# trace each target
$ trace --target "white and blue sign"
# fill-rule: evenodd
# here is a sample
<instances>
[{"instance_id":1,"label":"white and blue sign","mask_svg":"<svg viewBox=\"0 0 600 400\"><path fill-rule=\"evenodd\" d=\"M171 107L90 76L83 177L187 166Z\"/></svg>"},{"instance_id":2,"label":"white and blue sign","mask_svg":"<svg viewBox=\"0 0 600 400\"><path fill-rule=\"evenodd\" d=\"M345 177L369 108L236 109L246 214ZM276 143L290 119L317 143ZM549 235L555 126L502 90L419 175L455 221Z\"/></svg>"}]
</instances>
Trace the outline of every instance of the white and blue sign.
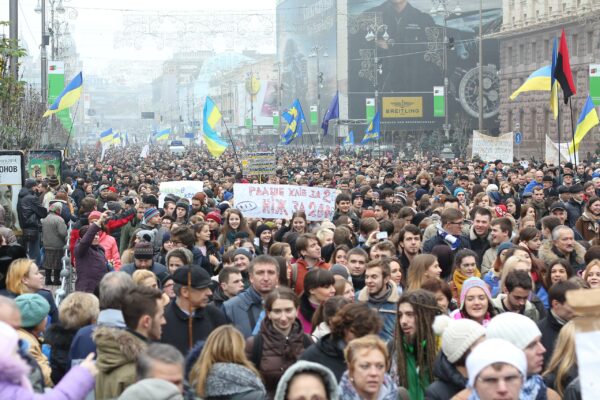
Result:
<instances>
[{"instance_id":1,"label":"white and blue sign","mask_svg":"<svg viewBox=\"0 0 600 400\"><path fill-rule=\"evenodd\" d=\"M515 144L520 145L522 141L522 133L519 131L518 130L515 134L514 141L515 139Z\"/></svg>"}]
</instances>

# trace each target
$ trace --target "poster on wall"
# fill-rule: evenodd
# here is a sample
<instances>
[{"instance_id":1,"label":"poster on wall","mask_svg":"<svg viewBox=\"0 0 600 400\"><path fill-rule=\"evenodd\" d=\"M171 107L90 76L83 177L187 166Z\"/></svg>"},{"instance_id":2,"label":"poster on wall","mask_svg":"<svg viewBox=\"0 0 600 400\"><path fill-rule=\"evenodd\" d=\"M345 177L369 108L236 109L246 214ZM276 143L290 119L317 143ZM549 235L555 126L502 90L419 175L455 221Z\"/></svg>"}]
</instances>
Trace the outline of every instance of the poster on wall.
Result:
<instances>
[{"instance_id":1,"label":"poster on wall","mask_svg":"<svg viewBox=\"0 0 600 400\"><path fill-rule=\"evenodd\" d=\"M0 206L4 207L5 216L3 225L15 231L20 231L18 221L16 208L18 199L18 194L22 187L24 178L24 156L22 151L0 151Z\"/></svg>"},{"instance_id":2,"label":"poster on wall","mask_svg":"<svg viewBox=\"0 0 600 400\"><path fill-rule=\"evenodd\" d=\"M27 176L36 179L44 179L55 175L61 181L61 175L62 151L58 150L41 150L39 151L29 151L27 159Z\"/></svg>"}]
</instances>

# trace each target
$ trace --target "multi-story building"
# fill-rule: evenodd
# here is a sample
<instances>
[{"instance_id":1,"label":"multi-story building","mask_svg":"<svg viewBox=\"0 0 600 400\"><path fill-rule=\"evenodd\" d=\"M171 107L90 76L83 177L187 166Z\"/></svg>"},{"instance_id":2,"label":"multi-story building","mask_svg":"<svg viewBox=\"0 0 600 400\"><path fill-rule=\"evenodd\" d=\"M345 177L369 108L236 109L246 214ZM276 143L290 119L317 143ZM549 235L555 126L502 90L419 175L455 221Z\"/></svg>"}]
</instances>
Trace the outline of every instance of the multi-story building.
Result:
<instances>
[{"instance_id":1,"label":"multi-story building","mask_svg":"<svg viewBox=\"0 0 600 400\"><path fill-rule=\"evenodd\" d=\"M595 0L503 0L503 27L498 36L500 40L500 79L501 91L500 120L501 132L521 131L523 135L522 144L515 147L515 156L540 159L545 157L546 134L556 143L559 135L557 119L555 120L550 109L550 92L539 91L523 93L512 102L508 97L523 83L532 72L551 63L554 37L560 38L561 30L565 29L570 57L570 62L577 93L572 99L572 109L562 101L562 93L560 97L561 123L560 129L561 143L572 138L572 129L587 98L589 89L589 64L598 63L600 56L600 3ZM579 153L580 159L585 159L590 152L593 156L599 142L597 136L598 128L594 128L585 138L580 147Z\"/></svg>"}]
</instances>

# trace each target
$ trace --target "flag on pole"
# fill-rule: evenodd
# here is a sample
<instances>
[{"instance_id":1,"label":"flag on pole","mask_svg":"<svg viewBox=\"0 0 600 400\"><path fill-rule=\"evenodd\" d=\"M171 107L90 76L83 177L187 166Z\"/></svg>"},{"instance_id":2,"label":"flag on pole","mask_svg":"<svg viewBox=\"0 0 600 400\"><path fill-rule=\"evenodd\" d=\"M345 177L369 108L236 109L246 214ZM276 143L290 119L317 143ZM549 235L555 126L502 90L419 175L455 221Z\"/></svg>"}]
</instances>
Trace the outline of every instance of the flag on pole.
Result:
<instances>
[{"instance_id":1,"label":"flag on pole","mask_svg":"<svg viewBox=\"0 0 600 400\"><path fill-rule=\"evenodd\" d=\"M83 79L82 78L82 74L81 72L75 76L69 83L55 100L49 107L47 111L44 113L43 117L47 117L60 111L68 108L75 104L78 99L80 98L82 90Z\"/></svg>"},{"instance_id":2,"label":"flag on pole","mask_svg":"<svg viewBox=\"0 0 600 400\"><path fill-rule=\"evenodd\" d=\"M557 50L558 52L557 43L557 39L554 37L552 54L551 73L551 78L550 89L551 93L550 102L550 108L552 111L555 120L558 116L559 105L558 102L558 88L559 82L555 78L555 72L557 61Z\"/></svg>"},{"instance_id":3,"label":"flag on pole","mask_svg":"<svg viewBox=\"0 0 600 400\"><path fill-rule=\"evenodd\" d=\"M215 158L219 158L228 147L228 143L223 140L218 134L216 130L216 126L220 122L222 115L213 100L207 96L204 107L203 114L203 139L211 155Z\"/></svg>"},{"instance_id":4,"label":"flag on pole","mask_svg":"<svg viewBox=\"0 0 600 400\"><path fill-rule=\"evenodd\" d=\"M170 128L166 128L156 133L155 138L158 141L164 141L169 139L169 136L171 132L171 130Z\"/></svg>"},{"instance_id":5,"label":"flag on pole","mask_svg":"<svg viewBox=\"0 0 600 400\"><path fill-rule=\"evenodd\" d=\"M567 104L570 97L576 93L576 88L573 79L570 63L565 31L563 28L561 35L558 51L556 54L556 63L553 62L553 76L558 82L563 91L563 99L565 104Z\"/></svg>"},{"instance_id":6,"label":"flag on pole","mask_svg":"<svg viewBox=\"0 0 600 400\"><path fill-rule=\"evenodd\" d=\"M113 137L112 144L116 146L120 145L121 143L121 139L120 132L118 131L113 133Z\"/></svg>"},{"instance_id":7,"label":"flag on pole","mask_svg":"<svg viewBox=\"0 0 600 400\"><path fill-rule=\"evenodd\" d=\"M149 154L149 146L147 143L143 148L140 154L140 158L146 158Z\"/></svg>"},{"instance_id":8,"label":"flag on pole","mask_svg":"<svg viewBox=\"0 0 600 400\"><path fill-rule=\"evenodd\" d=\"M100 141L103 145L111 143L113 139L113 132L112 128L109 128L109 129L105 131L100 133Z\"/></svg>"},{"instance_id":9,"label":"flag on pole","mask_svg":"<svg viewBox=\"0 0 600 400\"><path fill-rule=\"evenodd\" d=\"M349 131L344 140L342 144L344 146L354 145L354 133L353 131Z\"/></svg>"},{"instance_id":10,"label":"flag on pole","mask_svg":"<svg viewBox=\"0 0 600 400\"><path fill-rule=\"evenodd\" d=\"M551 65L547 65L533 72L518 89L511 94L510 100L513 100L521 94L521 93L531 91L546 91L550 90L551 84Z\"/></svg>"},{"instance_id":11,"label":"flag on pole","mask_svg":"<svg viewBox=\"0 0 600 400\"><path fill-rule=\"evenodd\" d=\"M287 144L291 143L295 139L301 137L303 133L303 128L302 124L305 123L305 117L300 103L297 98L293 103L289 109L283 112L282 116L287 123L287 125L282 135L282 143Z\"/></svg>"},{"instance_id":12,"label":"flag on pole","mask_svg":"<svg viewBox=\"0 0 600 400\"><path fill-rule=\"evenodd\" d=\"M325 137L328 133L329 121L333 119L339 119L339 94L337 91L331 102L324 116L323 121L321 126L324 132Z\"/></svg>"},{"instance_id":13,"label":"flag on pole","mask_svg":"<svg viewBox=\"0 0 600 400\"><path fill-rule=\"evenodd\" d=\"M569 146L569 154L572 155L577 153L580 144L583 139L586 135L592 128L600 123L600 121L591 97L592 96L588 96L587 100L582 110L578 121L575 133L574 144L572 141Z\"/></svg>"},{"instance_id":14,"label":"flag on pole","mask_svg":"<svg viewBox=\"0 0 600 400\"><path fill-rule=\"evenodd\" d=\"M373 140L379 139L380 135L380 114L378 110L373 119L368 126L364 136L360 144L363 145Z\"/></svg>"}]
</instances>

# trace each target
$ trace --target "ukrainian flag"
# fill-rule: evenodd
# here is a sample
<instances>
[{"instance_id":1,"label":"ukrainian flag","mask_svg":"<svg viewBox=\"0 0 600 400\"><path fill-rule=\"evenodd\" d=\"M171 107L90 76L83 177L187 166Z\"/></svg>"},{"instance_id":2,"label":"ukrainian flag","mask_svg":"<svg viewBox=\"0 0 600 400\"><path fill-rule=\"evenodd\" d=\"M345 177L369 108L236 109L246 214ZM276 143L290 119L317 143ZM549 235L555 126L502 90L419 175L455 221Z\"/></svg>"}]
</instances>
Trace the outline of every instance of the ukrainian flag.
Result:
<instances>
[{"instance_id":1,"label":"ukrainian flag","mask_svg":"<svg viewBox=\"0 0 600 400\"><path fill-rule=\"evenodd\" d=\"M550 90L551 82L551 66L547 65L533 72L517 90L510 95L510 100L514 100L519 95L523 92L534 91L546 91Z\"/></svg>"},{"instance_id":2,"label":"ukrainian flag","mask_svg":"<svg viewBox=\"0 0 600 400\"><path fill-rule=\"evenodd\" d=\"M228 146L228 143L221 139L215 129L222 117L222 115L213 100L209 97L207 97L205 103L203 113L203 139L211 155L215 158L219 158Z\"/></svg>"},{"instance_id":3,"label":"ukrainian flag","mask_svg":"<svg viewBox=\"0 0 600 400\"><path fill-rule=\"evenodd\" d=\"M48 110L44 113L43 117L46 117L68 108L75 104L80 97L81 96L83 79L82 78L82 72L75 76L56 99L53 104L49 106Z\"/></svg>"},{"instance_id":4,"label":"ukrainian flag","mask_svg":"<svg viewBox=\"0 0 600 400\"><path fill-rule=\"evenodd\" d=\"M120 145L121 143L121 136L119 131L115 132L114 131L112 142L113 145Z\"/></svg>"},{"instance_id":5,"label":"ukrainian flag","mask_svg":"<svg viewBox=\"0 0 600 400\"><path fill-rule=\"evenodd\" d=\"M170 128L164 129L156 133L156 140L159 141L164 141L169 139L169 136L171 132L171 129Z\"/></svg>"},{"instance_id":6,"label":"ukrainian flag","mask_svg":"<svg viewBox=\"0 0 600 400\"><path fill-rule=\"evenodd\" d=\"M577 125L575 134L574 145L572 141L569 147L569 154L574 154L579 150L579 145L583 139L586 135L592 128L600 123L599 118L597 113L593 102L591 96L588 96L587 100L581 112Z\"/></svg>"},{"instance_id":7,"label":"ukrainian flag","mask_svg":"<svg viewBox=\"0 0 600 400\"><path fill-rule=\"evenodd\" d=\"M108 144L112 143L113 137L113 132L112 128L109 128L109 129L105 131L100 133L100 142L103 144Z\"/></svg>"},{"instance_id":8,"label":"ukrainian flag","mask_svg":"<svg viewBox=\"0 0 600 400\"><path fill-rule=\"evenodd\" d=\"M380 114L378 110L373 119L370 123L360 144L362 145L367 143L370 141L379 139L380 135Z\"/></svg>"}]
</instances>

